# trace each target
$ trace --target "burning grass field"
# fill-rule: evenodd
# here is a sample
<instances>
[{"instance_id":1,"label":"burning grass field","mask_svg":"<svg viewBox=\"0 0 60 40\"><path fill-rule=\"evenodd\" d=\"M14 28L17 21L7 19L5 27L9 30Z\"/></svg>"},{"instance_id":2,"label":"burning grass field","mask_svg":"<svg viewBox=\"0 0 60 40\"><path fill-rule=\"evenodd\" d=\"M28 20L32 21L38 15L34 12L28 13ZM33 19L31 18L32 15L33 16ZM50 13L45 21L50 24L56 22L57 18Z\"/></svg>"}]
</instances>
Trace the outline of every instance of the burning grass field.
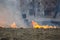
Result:
<instances>
[{"instance_id":1,"label":"burning grass field","mask_svg":"<svg viewBox=\"0 0 60 40\"><path fill-rule=\"evenodd\" d=\"M49 29L40 29L28 28L23 28L25 29L21 28L14 28L16 29L10 28L0 28L0 40L60 40L60 28L57 28L53 29L55 28Z\"/></svg>"}]
</instances>

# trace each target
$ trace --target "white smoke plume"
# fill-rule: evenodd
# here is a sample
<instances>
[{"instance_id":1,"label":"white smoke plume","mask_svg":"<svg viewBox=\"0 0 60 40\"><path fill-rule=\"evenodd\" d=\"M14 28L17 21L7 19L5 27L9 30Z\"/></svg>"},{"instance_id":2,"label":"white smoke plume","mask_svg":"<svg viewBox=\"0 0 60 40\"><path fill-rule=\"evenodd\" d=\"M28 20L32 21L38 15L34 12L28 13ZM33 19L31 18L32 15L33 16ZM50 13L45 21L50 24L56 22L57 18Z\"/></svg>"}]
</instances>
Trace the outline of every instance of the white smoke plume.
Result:
<instances>
[{"instance_id":1,"label":"white smoke plume","mask_svg":"<svg viewBox=\"0 0 60 40\"><path fill-rule=\"evenodd\" d=\"M18 27L26 27L26 26L21 16L20 7L20 1L18 0L0 0L0 25L4 25L7 26L8 24L8 26L14 22L16 23Z\"/></svg>"}]
</instances>

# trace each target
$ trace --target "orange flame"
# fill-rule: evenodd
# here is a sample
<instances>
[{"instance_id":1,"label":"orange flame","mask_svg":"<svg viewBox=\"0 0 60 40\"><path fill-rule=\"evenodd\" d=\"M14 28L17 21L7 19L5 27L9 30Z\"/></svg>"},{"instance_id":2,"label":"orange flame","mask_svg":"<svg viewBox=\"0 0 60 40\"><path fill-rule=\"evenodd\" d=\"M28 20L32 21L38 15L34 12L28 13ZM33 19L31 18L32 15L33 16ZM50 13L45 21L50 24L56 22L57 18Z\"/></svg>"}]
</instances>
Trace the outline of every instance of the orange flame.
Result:
<instances>
[{"instance_id":1,"label":"orange flame","mask_svg":"<svg viewBox=\"0 0 60 40\"><path fill-rule=\"evenodd\" d=\"M12 25L11 23L11 28L17 28L16 23L14 21Z\"/></svg>"},{"instance_id":2,"label":"orange flame","mask_svg":"<svg viewBox=\"0 0 60 40\"><path fill-rule=\"evenodd\" d=\"M2 25L0 25L0 28L4 28L4 26Z\"/></svg>"},{"instance_id":3,"label":"orange flame","mask_svg":"<svg viewBox=\"0 0 60 40\"><path fill-rule=\"evenodd\" d=\"M45 29L52 28L56 28L56 26L52 27L54 26L42 25L40 25L36 22L32 21L33 28L41 28Z\"/></svg>"}]
</instances>

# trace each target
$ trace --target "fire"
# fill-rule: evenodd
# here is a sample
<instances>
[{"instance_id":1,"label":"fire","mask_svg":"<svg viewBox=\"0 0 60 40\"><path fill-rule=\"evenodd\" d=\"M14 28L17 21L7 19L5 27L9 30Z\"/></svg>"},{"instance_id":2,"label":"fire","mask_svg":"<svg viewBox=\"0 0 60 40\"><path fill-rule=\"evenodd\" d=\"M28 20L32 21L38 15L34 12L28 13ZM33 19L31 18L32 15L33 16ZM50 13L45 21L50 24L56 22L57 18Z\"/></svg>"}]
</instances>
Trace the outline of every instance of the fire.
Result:
<instances>
[{"instance_id":1,"label":"fire","mask_svg":"<svg viewBox=\"0 0 60 40\"><path fill-rule=\"evenodd\" d=\"M37 22L33 21L32 22L33 28L41 28L45 29L52 28L56 28L56 26L52 26L44 25L39 25Z\"/></svg>"},{"instance_id":2,"label":"fire","mask_svg":"<svg viewBox=\"0 0 60 40\"><path fill-rule=\"evenodd\" d=\"M4 26L2 25L0 25L0 28L4 28Z\"/></svg>"},{"instance_id":3,"label":"fire","mask_svg":"<svg viewBox=\"0 0 60 40\"><path fill-rule=\"evenodd\" d=\"M32 22L33 28L41 28L39 24L33 21Z\"/></svg>"},{"instance_id":4,"label":"fire","mask_svg":"<svg viewBox=\"0 0 60 40\"><path fill-rule=\"evenodd\" d=\"M17 28L16 23L14 21L12 25L11 23L11 28Z\"/></svg>"}]
</instances>

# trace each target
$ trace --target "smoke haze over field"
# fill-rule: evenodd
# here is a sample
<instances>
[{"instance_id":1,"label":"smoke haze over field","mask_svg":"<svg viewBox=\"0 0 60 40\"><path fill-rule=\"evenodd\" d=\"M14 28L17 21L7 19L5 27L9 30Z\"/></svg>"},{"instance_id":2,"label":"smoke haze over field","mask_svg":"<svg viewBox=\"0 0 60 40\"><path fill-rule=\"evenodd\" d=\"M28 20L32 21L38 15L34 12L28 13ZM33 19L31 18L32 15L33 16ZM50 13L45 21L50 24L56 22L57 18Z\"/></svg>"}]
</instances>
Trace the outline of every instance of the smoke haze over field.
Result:
<instances>
[{"instance_id":1,"label":"smoke haze over field","mask_svg":"<svg viewBox=\"0 0 60 40\"><path fill-rule=\"evenodd\" d=\"M60 10L59 9L60 7L59 5L60 4L60 1L58 0L58 2L56 0L50 0L48 1L48 0L0 0L0 25L4 25L4 26L7 26L7 27L10 26L11 24L13 24L13 23L16 24L18 27L29 27L29 26L32 27L31 21L33 20L34 21L38 22L39 24L42 24L42 25L60 25L60 22L59 22L60 21ZM7 25L9 25L7 26ZM57 21L58 21L58 22Z\"/></svg>"},{"instance_id":2,"label":"smoke haze over field","mask_svg":"<svg viewBox=\"0 0 60 40\"><path fill-rule=\"evenodd\" d=\"M19 26L23 26L22 27L26 25L23 25L24 23L22 18L21 18L20 5L20 1L18 0L0 0L0 25L6 25L4 26L9 25L10 25L14 22L17 22L15 23Z\"/></svg>"}]
</instances>

